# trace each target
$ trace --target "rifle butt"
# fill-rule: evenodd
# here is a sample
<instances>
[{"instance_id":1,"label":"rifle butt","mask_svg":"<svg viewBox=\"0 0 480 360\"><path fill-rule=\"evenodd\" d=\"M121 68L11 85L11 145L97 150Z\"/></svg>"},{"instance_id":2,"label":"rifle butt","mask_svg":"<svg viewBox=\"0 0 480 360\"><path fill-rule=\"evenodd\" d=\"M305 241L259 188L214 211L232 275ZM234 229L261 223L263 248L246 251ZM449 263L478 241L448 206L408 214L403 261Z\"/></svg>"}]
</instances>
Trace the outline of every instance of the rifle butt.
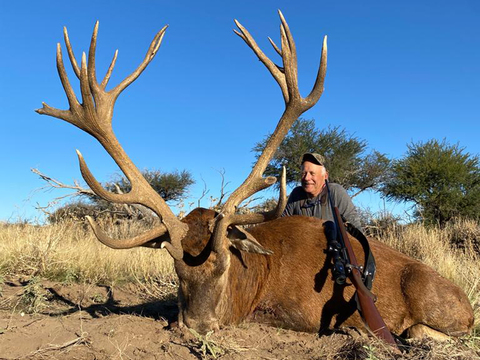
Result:
<instances>
[{"instance_id":1,"label":"rifle butt","mask_svg":"<svg viewBox=\"0 0 480 360\"><path fill-rule=\"evenodd\" d=\"M361 275L357 269L355 269L351 272L350 278L357 291L357 296L361 311L361 315L365 322L368 328L372 331L374 335L386 342L396 347L398 347L392 335L378 310L374 302L374 298L371 292L366 288L361 279Z\"/></svg>"}]
</instances>

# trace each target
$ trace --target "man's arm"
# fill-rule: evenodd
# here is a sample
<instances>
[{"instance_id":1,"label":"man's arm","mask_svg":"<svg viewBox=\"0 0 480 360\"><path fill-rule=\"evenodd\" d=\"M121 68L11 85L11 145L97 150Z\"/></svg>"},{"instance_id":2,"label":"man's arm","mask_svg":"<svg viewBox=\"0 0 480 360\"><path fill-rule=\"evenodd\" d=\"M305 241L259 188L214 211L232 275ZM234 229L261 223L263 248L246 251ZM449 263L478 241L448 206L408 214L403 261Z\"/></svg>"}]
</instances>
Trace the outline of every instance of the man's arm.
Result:
<instances>
[{"instance_id":1,"label":"man's arm","mask_svg":"<svg viewBox=\"0 0 480 360\"><path fill-rule=\"evenodd\" d=\"M287 200L287 204L281 216L281 217L292 216L294 208L293 203L292 203L288 201Z\"/></svg>"},{"instance_id":2,"label":"man's arm","mask_svg":"<svg viewBox=\"0 0 480 360\"><path fill-rule=\"evenodd\" d=\"M287 204L281 216L283 217L287 216L298 215L302 214L298 211L298 201L299 201L301 197L301 192L304 190L300 187L296 187L291 193L288 199Z\"/></svg>"}]
</instances>

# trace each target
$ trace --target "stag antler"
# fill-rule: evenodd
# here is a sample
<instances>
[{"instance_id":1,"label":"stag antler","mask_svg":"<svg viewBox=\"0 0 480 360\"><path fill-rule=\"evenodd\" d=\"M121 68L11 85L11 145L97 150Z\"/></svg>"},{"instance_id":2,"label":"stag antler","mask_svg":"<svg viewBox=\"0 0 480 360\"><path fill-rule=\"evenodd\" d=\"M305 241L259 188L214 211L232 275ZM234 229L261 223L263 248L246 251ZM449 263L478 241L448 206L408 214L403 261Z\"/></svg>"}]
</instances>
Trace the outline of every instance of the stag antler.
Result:
<instances>
[{"instance_id":1,"label":"stag antler","mask_svg":"<svg viewBox=\"0 0 480 360\"><path fill-rule=\"evenodd\" d=\"M264 54L248 31L235 19L235 22L240 31L233 31L244 40L270 72L281 88L286 107L278 124L267 145L247 178L240 187L235 190L226 202L215 227L214 238L214 250L220 252L223 247L226 232L229 225L236 224L252 224L267 220L273 214L235 214L236 207L244 200L255 193L268 187L277 182L275 177L264 178L263 174L268 164L281 142L287 134L293 123L300 115L316 104L322 94L327 64L327 37L324 38L320 64L316 80L313 89L305 99L300 95L298 87L296 47L291 32L283 15L279 9L279 14L281 22L280 28L281 38L281 48L280 50L270 38L269 39L276 52L282 57L283 67L278 66Z\"/></svg>"},{"instance_id":2,"label":"stag antler","mask_svg":"<svg viewBox=\"0 0 480 360\"><path fill-rule=\"evenodd\" d=\"M111 239L96 225L92 218L87 217L98 239L106 245L115 248L129 248L137 246L158 246L153 240L168 232L171 242L163 244L175 259L181 259L183 255L181 241L187 231L187 226L179 221L162 198L147 182L120 145L112 129L112 118L115 101L123 90L138 78L157 53L165 33L167 26L163 27L155 36L148 49L145 57L137 69L110 91L105 90L116 62L118 51L116 51L105 76L101 83L97 82L95 66L95 56L98 28L97 21L92 35L88 57L83 52L80 69L76 61L68 35L67 29L64 27L64 37L69 57L75 74L79 78L82 98L82 104L78 101L68 79L65 69L60 44L57 44L57 69L69 103L69 110L61 110L51 107L44 103L41 109L35 110L40 114L49 115L71 123L96 138L115 161L131 183L131 192L124 194L117 194L106 191L90 172L81 153L77 150L82 176L93 191L99 196L106 200L118 203L139 204L146 206L156 213L162 221L161 225L143 234L130 239L120 240Z\"/></svg>"}]
</instances>

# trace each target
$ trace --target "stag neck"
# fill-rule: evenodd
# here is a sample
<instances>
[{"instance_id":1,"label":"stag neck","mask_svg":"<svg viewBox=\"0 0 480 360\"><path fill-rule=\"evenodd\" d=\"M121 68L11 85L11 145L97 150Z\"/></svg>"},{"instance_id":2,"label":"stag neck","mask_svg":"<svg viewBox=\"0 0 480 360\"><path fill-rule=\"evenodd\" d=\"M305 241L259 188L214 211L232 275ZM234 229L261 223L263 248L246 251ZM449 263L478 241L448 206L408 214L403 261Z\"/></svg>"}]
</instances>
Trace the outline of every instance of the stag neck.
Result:
<instances>
[{"instance_id":1,"label":"stag neck","mask_svg":"<svg viewBox=\"0 0 480 360\"><path fill-rule=\"evenodd\" d=\"M219 320L221 324L237 323L249 315L258 306L263 294L265 290L265 284L268 284L268 280L272 266L265 264L270 264L272 260L267 256L259 256L255 254L246 253L242 253L242 260L235 256L230 256L230 263L229 276L222 300L217 309L219 316ZM261 269L261 271L249 271L252 269ZM230 301L235 297L238 301ZM248 288L244 287L248 283ZM250 290L255 289L255 291Z\"/></svg>"}]
</instances>

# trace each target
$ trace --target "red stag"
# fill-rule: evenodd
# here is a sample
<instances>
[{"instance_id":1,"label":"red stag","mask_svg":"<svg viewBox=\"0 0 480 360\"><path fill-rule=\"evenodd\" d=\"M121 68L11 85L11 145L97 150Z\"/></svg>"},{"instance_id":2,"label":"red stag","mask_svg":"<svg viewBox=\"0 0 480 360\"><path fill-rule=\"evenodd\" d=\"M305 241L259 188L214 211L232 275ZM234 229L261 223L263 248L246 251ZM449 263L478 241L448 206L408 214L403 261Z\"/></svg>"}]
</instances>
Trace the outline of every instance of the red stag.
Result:
<instances>
[{"instance_id":1,"label":"red stag","mask_svg":"<svg viewBox=\"0 0 480 360\"><path fill-rule=\"evenodd\" d=\"M139 76L156 55L166 31L166 26L156 34L142 62L134 72L108 92L106 88L116 61L115 55L103 80L98 84L95 67L98 22L94 29L88 55L83 54L80 67L75 57L65 28L64 35L70 61L80 84L82 103L77 99L66 75L60 44L57 47L57 69L69 103L69 110L60 110L44 104L37 112L67 121L96 138L115 161L131 182L132 190L124 195L107 192L90 172L81 154L77 151L83 177L94 192L106 200L118 203L141 204L152 210L161 220L161 225L141 235L125 240L110 239L92 219L88 219L98 240L112 248L122 249L143 246L166 249L174 259L179 281L179 323L203 333L224 324L236 324L247 318L257 316L274 324L302 331L315 332L345 326L364 327L356 308L353 285L339 286L329 279L331 262L325 253L326 241L321 220L303 217L278 218L286 202L284 174L278 207L271 212L251 214L237 214L236 209L241 202L253 194L272 185L277 179L262 176L270 159L296 119L317 102L322 94L327 62L327 49L325 37L318 74L313 89L307 97L302 97L298 90L296 46L287 23L280 12L281 48L270 41L284 63L279 67L263 53L247 30L238 21L236 34L241 37L270 72L279 85L285 102L285 110L267 146L243 184L231 194L220 213L200 208L194 210L182 220L178 220L162 198L152 189L122 148L113 132L111 123L115 101L122 91ZM424 334L457 336L468 333L473 324L473 313L470 303L461 289L425 265L402 254L379 242L371 240L371 248L376 257L377 273L373 288L378 297L377 307L393 334L418 337ZM361 262L363 252L358 242L354 241L354 248ZM245 231L238 225L259 224Z\"/></svg>"}]
</instances>

